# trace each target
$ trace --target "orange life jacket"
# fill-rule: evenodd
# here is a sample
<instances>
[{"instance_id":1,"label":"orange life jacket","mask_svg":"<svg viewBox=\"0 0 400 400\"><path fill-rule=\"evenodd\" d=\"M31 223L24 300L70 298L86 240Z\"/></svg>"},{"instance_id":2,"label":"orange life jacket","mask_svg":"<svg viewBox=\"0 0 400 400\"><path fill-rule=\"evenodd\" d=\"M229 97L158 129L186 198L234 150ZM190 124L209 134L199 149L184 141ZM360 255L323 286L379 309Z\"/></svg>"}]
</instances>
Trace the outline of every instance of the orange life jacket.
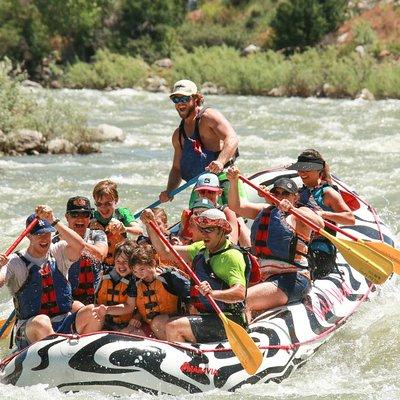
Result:
<instances>
[{"instance_id":1,"label":"orange life jacket","mask_svg":"<svg viewBox=\"0 0 400 400\"><path fill-rule=\"evenodd\" d=\"M112 277L110 273L103 275L101 283L98 291L96 295L96 304L103 304L108 306L126 303L127 299L127 289L130 281L128 277L122 277L114 273ZM121 315L115 316L107 315L107 319L114 324L123 324L129 322L132 317L132 313L128 313Z\"/></svg>"},{"instance_id":2,"label":"orange life jacket","mask_svg":"<svg viewBox=\"0 0 400 400\"><path fill-rule=\"evenodd\" d=\"M144 321L148 323L156 316L160 314L175 314L178 310L178 305L179 297L169 292L166 288L167 282L162 276L158 276L150 283L146 283L140 280L136 282L137 290L136 305L140 314Z\"/></svg>"}]
</instances>

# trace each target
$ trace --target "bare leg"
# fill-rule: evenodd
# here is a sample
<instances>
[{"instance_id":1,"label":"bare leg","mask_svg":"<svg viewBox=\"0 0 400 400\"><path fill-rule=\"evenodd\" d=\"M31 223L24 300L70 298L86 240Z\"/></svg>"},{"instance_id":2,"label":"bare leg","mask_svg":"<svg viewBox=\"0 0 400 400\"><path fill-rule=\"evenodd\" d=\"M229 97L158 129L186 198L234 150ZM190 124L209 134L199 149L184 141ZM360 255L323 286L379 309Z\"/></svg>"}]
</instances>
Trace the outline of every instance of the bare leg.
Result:
<instances>
[{"instance_id":1,"label":"bare leg","mask_svg":"<svg viewBox=\"0 0 400 400\"><path fill-rule=\"evenodd\" d=\"M264 282L248 288L246 302L248 308L252 311L256 311L265 310L281 306L287 304L288 299L285 293L281 290L276 287L273 283L269 282Z\"/></svg>"},{"instance_id":2,"label":"bare leg","mask_svg":"<svg viewBox=\"0 0 400 400\"><path fill-rule=\"evenodd\" d=\"M101 330L104 322L104 320L100 320L95 318L92 313L94 306L93 304L82 307L77 313L76 320L76 329L79 334L86 333L96 332Z\"/></svg>"},{"instance_id":3,"label":"bare leg","mask_svg":"<svg viewBox=\"0 0 400 400\"><path fill-rule=\"evenodd\" d=\"M70 311L75 312L79 311L80 308L84 307L84 304L77 300L74 300L72 306L72 310Z\"/></svg>"},{"instance_id":4,"label":"bare leg","mask_svg":"<svg viewBox=\"0 0 400 400\"><path fill-rule=\"evenodd\" d=\"M165 340L167 339L166 330L166 325L170 319L169 315L163 314L165 315L159 315L154 318L151 323L150 326L156 337L161 340Z\"/></svg>"},{"instance_id":5,"label":"bare leg","mask_svg":"<svg viewBox=\"0 0 400 400\"><path fill-rule=\"evenodd\" d=\"M36 342L50 335L55 333L52 326L50 318L47 315L41 314L34 317L27 322L26 328L25 333L26 331L26 336L29 342L32 343Z\"/></svg>"},{"instance_id":6,"label":"bare leg","mask_svg":"<svg viewBox=\"0 0 400 400\"><path fill-rule=\"evenodd\" d=\"M168 341L185 342L190 342L195 343L196 339L193 334L190 323L188 318L184 317L180 317L171 320L165 325L166 333L166 337Z\"/></svg>"}]
</instances>

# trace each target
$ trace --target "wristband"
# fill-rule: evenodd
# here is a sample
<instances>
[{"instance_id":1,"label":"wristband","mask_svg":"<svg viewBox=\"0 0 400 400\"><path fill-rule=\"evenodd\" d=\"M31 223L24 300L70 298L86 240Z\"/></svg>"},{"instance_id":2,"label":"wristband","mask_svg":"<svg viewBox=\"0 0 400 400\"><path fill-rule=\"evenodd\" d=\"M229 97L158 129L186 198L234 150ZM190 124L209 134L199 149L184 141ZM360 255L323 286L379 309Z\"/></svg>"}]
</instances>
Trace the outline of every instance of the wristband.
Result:
<instances>
[{"instance_id":1,"label":"wristband","mask_svg":"<svg viewBox=\"0 0 400 400\"><path fill-rule=\"evenodd\" d=\"M60 219L56 218L51 224L52 228L53 227L59 223L60 221Z\"/></svg>"}]
</instances>

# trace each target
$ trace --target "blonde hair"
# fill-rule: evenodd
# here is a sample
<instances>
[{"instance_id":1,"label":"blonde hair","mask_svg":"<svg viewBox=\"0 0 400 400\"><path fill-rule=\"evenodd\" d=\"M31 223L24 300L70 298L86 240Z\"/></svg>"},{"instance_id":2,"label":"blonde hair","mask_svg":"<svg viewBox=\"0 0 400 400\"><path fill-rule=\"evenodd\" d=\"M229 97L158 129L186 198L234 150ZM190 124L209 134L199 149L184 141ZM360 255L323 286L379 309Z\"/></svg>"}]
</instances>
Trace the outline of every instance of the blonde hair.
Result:
<instances>
[{"instance_id":1,"label":"blonde hair","mask_svg":"<svg viewBox=\"0 0 400 400\"><path fill-rule=\"evenodd\" d=\"M146 265L150 267L155 267L157 264L154 248L150 244L144 243L142 244L137 244L134 247L129 260L129 265L132 269L136 265Z\"/></svg>"}]
</instances>

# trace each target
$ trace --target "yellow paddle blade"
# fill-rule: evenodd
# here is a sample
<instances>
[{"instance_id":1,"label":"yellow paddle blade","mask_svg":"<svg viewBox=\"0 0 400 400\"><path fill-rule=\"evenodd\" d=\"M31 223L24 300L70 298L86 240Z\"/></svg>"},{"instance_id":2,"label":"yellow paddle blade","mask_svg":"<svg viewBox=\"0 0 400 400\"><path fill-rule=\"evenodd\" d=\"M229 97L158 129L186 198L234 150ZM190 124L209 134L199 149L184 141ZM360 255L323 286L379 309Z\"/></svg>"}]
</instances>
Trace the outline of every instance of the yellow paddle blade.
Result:
<instances>
[{"instance_id":1,"label":"yellow paddle blade","mask_svg":"<svg viewBox=\"0 0 400 400\"><path fill-rule=\"evenodd\" d=\"M227 338L233 351L248 374L254 375L262 363L263 356L260 350L244 328L236 323L230 320L221 312L219 315L223 323L227 336Z\"/></svg>"},{"instance_id":2,"label":"yellow paddle blade","mask_svg":"<svg viewBox=\"0 0 400 400\"><path fill-rule=\"evenodd\" d=\"M382 242L368 241L369 242L363 241L364 244L369 247L380 253L384 256L389 259L393 262L393 270L396 274L400 274L400 251L386 243Z\"/></svg>"},{"instance_id":3,"label":"yellow paddle blade","mask_svg":"<svg viewBox=\"0 0 400 400\"><path fill-rule=\"evenodd\" d=\"M351 266L362 274L373 283L378 284L384 283L393 271L393 263L389 259L370 248L362 242L351 241L343 239L339 239L325 231L321 229L318 232L332 242L348 263Z\"/></svg>"},{"instance_id":4,"label":"yellow paddle blade","mask_svg":"<svg viewBox=\"0 0 400 400\"><path fill-rule=\"evenodd\" d=\"M5 330L2 334L0 338L1 339L3 339L7 337L10 333L14 325L15 321L15 316L13 319L8 325ZM1 321L0 319L0 329L3 327L7 320L6 319L2 319Z\"/></svg>"}]
</instances>

